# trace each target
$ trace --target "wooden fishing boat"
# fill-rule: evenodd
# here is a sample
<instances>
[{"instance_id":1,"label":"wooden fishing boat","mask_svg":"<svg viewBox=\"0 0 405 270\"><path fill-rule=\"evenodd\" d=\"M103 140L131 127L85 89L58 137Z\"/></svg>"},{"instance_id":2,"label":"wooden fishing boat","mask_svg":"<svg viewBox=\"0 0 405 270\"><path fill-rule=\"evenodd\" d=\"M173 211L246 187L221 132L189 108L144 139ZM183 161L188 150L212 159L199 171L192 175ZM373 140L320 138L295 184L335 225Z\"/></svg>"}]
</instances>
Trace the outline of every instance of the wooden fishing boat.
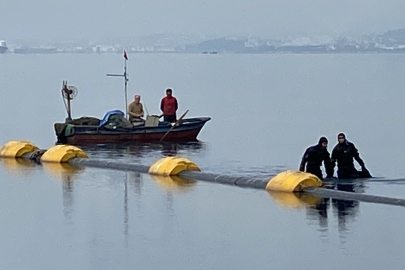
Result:
<instances>
[{"instance_id":1,"label":"wooden fishing boat","mask_svg":"<svg viewBox=\"0 0 405 270\"><path fill-rule=\"evenodd\" d=\"M107 74L107 76L115 76L124 78L125 86L125 98L126 114L119 110L108 111L102 119L91 117L83 117L76 119L72 119L71 114L71 100L76 96L78 91L76 87L67 85L67 82L63 82L62 92L68 116L64 123L55 123L54 126L57 139L57 143L78 144L97 144L116 143L147 142L174 142L183 143L197 141L197 136L205 124L211 119L210 117L184 118L188 110L174 123L159 121L159 116L147 115L146 121L139 123L132 123L127 120L127 84L128 80L127 75L126 60L128 60L125 50L124 52L125 64L123 74Z\"/></svg>"},{"instance_id":2,"label":"wooden fishing boat","mask_svg":"<svg viewBox=\"0 0 405 270\"><path fill-rule=\"evenodd\" d=\"M83 144L127 143L134 142L188 142L197 141L197 137L206 122L210 120L210 117L192 118L187 118L173 123L158 121L157 125L155 124L150 125L150 122L156 122L156 116L151 118L147 117L145 124L131 127L124 127L118 123L121 122L111 118L117 117L117 115L111 115L108 123L103 125L100 119L97 125L97 119L85 117L62 123L55 123L54 127L57 137L59 143L64 143L76 145ZM82 123L76 124L74 124L80 122Z\"/></svg>"}]
</instances>

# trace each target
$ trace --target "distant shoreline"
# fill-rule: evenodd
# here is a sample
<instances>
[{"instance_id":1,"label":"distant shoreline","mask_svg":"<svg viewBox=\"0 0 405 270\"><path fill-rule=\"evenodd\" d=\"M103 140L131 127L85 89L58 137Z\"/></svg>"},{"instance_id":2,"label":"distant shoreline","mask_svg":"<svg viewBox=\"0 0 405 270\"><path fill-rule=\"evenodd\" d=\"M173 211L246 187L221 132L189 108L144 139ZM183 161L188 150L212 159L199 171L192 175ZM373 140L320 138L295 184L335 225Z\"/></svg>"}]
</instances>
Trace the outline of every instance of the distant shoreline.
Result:
<instances>
[{"instance_id":1,"label":"distant shoreline","mask_svg":"<svg viewBox=\"0 0 405 270\"><path fill-rule=\"evenodd\" d=\"M135 54L202 54L206 55L229 54L239 54L266 55L275 55L298 54L324 55L335 54L405 54L405 50L387 50L383 51L336 51L322 52L310 51L312 52L304 51L297 51L291 52L287 51L267 52L231 52L233 51L211 53L197 52L190 52L174 51L170 52L158 51L147 52L135 51L127 51L128 53ZM99 53L95 52L73 52L69 51L47 52L31 52L17 53L10 51L0 54L8 55L6 54L25 55L35 55L42 54L40 55L59 54L122 54L122 51L112 52L103 52Z\"/></svg>"}]
</instances>

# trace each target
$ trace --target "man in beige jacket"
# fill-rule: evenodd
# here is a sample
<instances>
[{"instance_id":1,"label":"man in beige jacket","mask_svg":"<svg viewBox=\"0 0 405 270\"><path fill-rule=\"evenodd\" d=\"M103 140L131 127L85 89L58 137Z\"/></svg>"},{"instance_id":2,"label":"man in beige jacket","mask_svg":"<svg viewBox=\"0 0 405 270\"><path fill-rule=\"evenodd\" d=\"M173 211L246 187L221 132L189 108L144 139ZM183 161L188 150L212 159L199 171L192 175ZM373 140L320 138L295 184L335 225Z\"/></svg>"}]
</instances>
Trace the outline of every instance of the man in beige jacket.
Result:
<instances>
[{"instance_id":1,"label":"man in beige jacket","mask_svg":"<svg viewBox=\"0 0 405 270\"><path fill-rule=\"evenodd\" d=\"M136 95L134 96L134 100L133 102L129 104L128 109L129 121L132 122L144 122L144 119L141 118L144 116L143 106L141 102L140 104L140 99L141 99L140 95Z\"/></svg>"}]
</instances>

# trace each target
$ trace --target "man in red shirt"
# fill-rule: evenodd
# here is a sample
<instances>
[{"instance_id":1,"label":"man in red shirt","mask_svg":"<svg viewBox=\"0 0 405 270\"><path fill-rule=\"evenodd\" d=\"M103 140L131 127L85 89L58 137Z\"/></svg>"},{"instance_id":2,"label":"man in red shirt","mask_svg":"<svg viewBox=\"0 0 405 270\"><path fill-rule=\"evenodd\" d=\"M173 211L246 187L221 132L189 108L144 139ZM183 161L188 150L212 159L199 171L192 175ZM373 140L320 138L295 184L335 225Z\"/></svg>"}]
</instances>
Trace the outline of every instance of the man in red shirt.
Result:
<instances>
[{"instance_id":1,"label":"man in red shirt","mask_svg":"<svg viewBox=\"0 0 405 270\"><path fill-rule=\"evenodd\" d=\"M172 89L168 88L167 90L166 88L166 97L165 97L161 100L161 104L160 108L163 113L160 117L164 116L164 121L172 122L176 122L177 118L176 117L176 112L178 108L178 103L176 98L172 96Z\"/></svg>"}]
</instances>

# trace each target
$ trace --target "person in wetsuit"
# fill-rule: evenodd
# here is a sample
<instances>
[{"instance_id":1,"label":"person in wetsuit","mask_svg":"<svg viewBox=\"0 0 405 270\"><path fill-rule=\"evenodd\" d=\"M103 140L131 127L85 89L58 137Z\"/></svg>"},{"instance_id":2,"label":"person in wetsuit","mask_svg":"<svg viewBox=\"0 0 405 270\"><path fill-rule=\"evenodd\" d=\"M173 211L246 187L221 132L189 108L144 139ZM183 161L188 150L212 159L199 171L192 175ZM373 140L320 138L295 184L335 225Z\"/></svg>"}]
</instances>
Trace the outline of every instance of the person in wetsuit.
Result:
<instances>
[{"instance_id":1,"label":"person in wetsuit","mask_svg":"<svg viewBox=\"0 0 405 270\"><path fill-rule=\"evenodd\" d=\"M357 178L365 178L372 177L368 171L365 166L364 161L360 157L358 150L353 143L347 141L346 137L344 133L338 133L338 143L332 151L331 160L333 169L337 161L337 165L338 169L337 172L338 178L344 179ZM354 158L361 167L362 171L361 172L357 171L354 165Z\"/></svg>"},{"instance_id":2,"label":"person in wetsuit","mask_svg":"<svg viewBox=\"0 0 405 270\"><path fill-rule=\"evenodd\" d=\"M330 155L327 148L328 141L326 137L320 137L318 144L307 148L303 156L301 161L299 170L314 174L320 179L324 179L323 178L321 167L323 161L328 178L333 176L333 168L331 165Z\"/></svg>"}]
</instances>

